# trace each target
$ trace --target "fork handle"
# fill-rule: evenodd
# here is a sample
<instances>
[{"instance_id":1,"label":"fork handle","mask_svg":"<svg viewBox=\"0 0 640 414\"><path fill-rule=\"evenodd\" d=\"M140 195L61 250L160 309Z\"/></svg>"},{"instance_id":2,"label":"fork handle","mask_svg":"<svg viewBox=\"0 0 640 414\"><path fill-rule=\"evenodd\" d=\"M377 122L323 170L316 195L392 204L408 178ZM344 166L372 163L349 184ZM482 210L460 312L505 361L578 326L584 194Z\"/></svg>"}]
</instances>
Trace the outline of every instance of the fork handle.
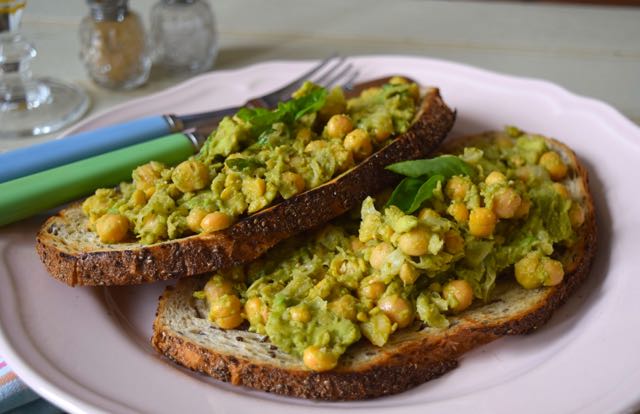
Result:
<instances>
[{"instance_id":1,"label":"fork handle","mask_svg":"<svg viewBox=\"0 0 640 414\"><path fill-rule=\"evenodd\" d=\"M152 116L89 131L35 145L6 152L0 154L0 183L42 171L124 147L132 145L158 137L164 136L174 132L174 128L179 127L173 121L173 116Z\"/></svg>"},{"instance_id":2,"label":"fork handle","mask_svg":"<svg viewBox=\"0 0 640 414\"><path fill-rule=\"evenodd\" d=\"M196 151L192 138L184 134L178 133L116 150L2 183L0 183L0 226L28 217L91 193L98 187L111 187L131 178L131 172L134 168L151 160L159 161L169 165L174 165L187 158Z\"/></svg>"}]
</instances>

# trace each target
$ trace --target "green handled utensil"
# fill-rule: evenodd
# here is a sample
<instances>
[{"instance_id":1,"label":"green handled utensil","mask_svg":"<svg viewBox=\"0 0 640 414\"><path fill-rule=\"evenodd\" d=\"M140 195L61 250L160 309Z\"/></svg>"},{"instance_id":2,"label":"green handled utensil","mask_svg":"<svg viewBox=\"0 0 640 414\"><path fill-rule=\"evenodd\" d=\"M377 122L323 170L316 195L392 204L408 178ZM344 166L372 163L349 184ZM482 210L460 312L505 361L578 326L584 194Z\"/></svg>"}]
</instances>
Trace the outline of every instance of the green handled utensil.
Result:
<instances>
[{"instance_id":1,"label":"green handled utensil","mask_svg":"<svg viewBox=\"0 0 640 414\"><path fill-rule=\"evenodd\" d=\"M192 133L177 133L82 160L9 181L0 184L0 226L17 221L92 193L98 187L113 187L121 182L131 180L131 171L138 166L152 160L174 165L194 154L202 142L201 138Z\"/></svg>"}]
</instances>

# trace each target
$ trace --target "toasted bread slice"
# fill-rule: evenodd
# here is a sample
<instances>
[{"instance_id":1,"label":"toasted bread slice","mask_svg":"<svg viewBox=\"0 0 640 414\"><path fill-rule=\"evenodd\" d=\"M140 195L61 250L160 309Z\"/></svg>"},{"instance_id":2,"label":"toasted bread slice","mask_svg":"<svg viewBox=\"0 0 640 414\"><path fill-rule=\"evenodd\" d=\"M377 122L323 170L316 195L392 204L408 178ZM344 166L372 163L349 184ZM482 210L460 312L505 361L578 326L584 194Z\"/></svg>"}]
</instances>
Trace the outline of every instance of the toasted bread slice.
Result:
<instances>
[{"instance_id":1,"label":"toasted bread slice","mask_svg":"<svg viewBox=\"0 0 640 414\"><path fill-rule=\"evenodd\" d=\"M220 330L206 319L207 309L199 309L202 303L193 299L192 293L201 288L206 280L195 278L181 280L175 288L169 287L161 297L153 329L152 346L172 360L190 369L207 374L217 379L283 395L322 400L357 400L398 393L441 375L457 366L457 359L465 352L503 336L528 333L542 326L587 276L596 250L596 223L593 203L588 188L587 172L570 149L557 141L549 139L549 145L562 155L570 170L565 183L575 200L580 200L585 211L585 222L578 230L578 242L561 253L559 259L565 268L565 277L560 285L529 290L520 287L515 281L503 281L496 288L495 295L490 303L477 305L451 319L450 328L437 329L415 325L394 334L385 346L378 348L365 341L361 341L346 351L335 369L325 372L315 372L307 369L300 360L279 350L260 335L243 330ZM494 139L499 133L487 133L447 144L449 149L481 140Z\"/></svg>"},{"instance_id":2,"label":"toasted bread slice","mask_svg":"<svg viewBox=\"0 0 640 414\"><path fill-rule=\"evenodd\" d=\"M329 182L245 218L226 229L208 234L201 234L150 245L134 243L105 244L100 242L96 234L88 230L88 221L79 203L71 205L46 221L37 235L37 250L50 275L70 285L129 285L191 276L254 260L282 240L331 220L357 205L367 196L393 184L398 178L382 167L398 161L424 157L440 144L453 125L455 114L442 100L437 89L433 88L427 90L416 118L409 130L353 168Z\"/></svg>"}]
</instances>

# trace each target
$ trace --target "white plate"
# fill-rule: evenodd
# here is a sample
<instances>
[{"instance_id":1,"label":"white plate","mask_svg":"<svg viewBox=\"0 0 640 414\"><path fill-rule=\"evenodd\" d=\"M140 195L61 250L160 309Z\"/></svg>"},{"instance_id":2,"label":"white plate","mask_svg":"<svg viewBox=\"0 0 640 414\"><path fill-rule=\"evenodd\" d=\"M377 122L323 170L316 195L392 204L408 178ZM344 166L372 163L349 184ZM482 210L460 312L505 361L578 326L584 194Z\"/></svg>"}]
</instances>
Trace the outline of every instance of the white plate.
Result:
<instances>
[{"instance_id":1,"label":"white plate","mask_svg":"<svg viewBox=\"0 0 640 414\"><path fill-rule=\"evenodd\" d=\"M31 388L70 412L237 412L284 413L336 411L347 408L361 412L458 413L620 412L634 409L640 401L640 277L640 224L638 186L640 182L640 129L609 106L591 99L579 97L547 82L500 75L453 63L419 58L378 56L353 58L363 79L401 73L427 84L439 86L446 101L459 111L454 134L477 132L510 124L561 139L574 148L589 169L600 231L598 255L587 284L538 332L529 336L503 339L464 356L458 369L436 380L399 395L365 402L343 403L319 403L281 397L220 383L178 368L156 355L148 344L157 299L164 284L119 288L68 288L47 275L34 250L34 236L42 217L0 229L0 352ZM78 129L87 129L144 115L168 112L186 113L239 103L276 87L309 67L313 62L270 62L235 71L221 71L203 75L169 90L127 103L83 122Z\"/></svg>"}]
</instances>

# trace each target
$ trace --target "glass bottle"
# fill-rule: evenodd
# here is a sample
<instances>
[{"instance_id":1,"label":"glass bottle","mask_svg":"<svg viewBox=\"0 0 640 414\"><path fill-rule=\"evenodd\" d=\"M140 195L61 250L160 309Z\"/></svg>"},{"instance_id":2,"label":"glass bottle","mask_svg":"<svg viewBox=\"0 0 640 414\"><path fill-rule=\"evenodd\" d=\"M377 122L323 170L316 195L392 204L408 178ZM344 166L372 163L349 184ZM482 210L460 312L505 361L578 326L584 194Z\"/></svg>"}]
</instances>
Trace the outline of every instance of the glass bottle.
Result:
<instances>
[{"instance_id":1,"label":"glass bottle","mask_svg":"<svg viewBox=\"0 0 640 414\"><path fill-rule=\"evenodd\" d=\"M162 65L170 71L195 73L204 71L209 69L215 60L218 51L217 36L214 15L208 3L203 0L161 0L153 6L151 13L151 35L154 48L154 61Z\"/></svg>"},{"instance_id":2,"label":"glass bottle","mask_svg":"<svg viewBox=\"0 0 640 414\"><path fill-rule=\"evenodd\" d=\"M26 0L0 0L0 138L8 138L25 137L55 132L78 120L88 108L89 98L83 90L76 86L59 80L46 77L33 77L29 64L38 54L30 41L21 34L19 29L22 14L26 6Z\"/></svg>"},{"instance_id":3,"label":"glass bottle","mask_svg":"<svg viewBox=\"0 0 640 414\"><path fill-rule=\"evenodd\" d=\"M79 32L81 49L80 55L91 78L98 84L107 88L116 89L132 89L145 83L148 79L151 67L151 58L143 23L139 16L128 8L128 0L87 0L91 13L81 21Z\"/></svg>"}]
</instances>

